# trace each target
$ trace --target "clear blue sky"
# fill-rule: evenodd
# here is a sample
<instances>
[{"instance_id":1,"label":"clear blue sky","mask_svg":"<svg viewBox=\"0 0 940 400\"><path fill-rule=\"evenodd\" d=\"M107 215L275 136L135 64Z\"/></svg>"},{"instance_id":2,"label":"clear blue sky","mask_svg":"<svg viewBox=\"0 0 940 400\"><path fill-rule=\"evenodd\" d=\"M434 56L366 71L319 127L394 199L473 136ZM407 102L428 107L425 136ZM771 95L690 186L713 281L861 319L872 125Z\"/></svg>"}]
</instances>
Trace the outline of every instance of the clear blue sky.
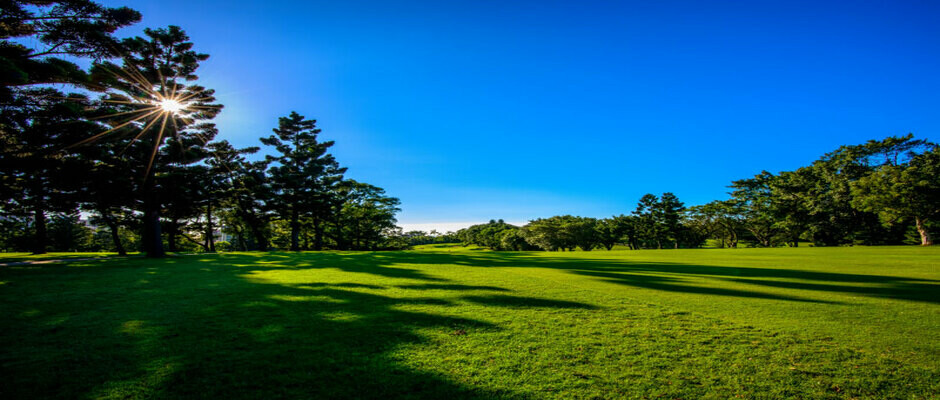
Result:
<instances>
[{"instance_id":1,"label":"clear blue sky","mask_svg":"<svg viewBox=\"0 0 940 400\"><path fill-rule=\"evenodd\" d=\"M130 36L145 27L180 25L190 34L198 50L212 55L201 69L202 84L216 89L225 109L217 121L223 138L241 146L255 145L291 109L318 120L325 139L337 140L334 153L349 170L348 177L378 185L403 201L400 223L461 223L500 218L515 222L559 213L601 217L631 211L642 194L672 191L689 205L725 197L728 182L766 170L775 172L803 166L836 146L911 132L922 138L940 140L940 3L934 1L756 2L429 1L423 2L361 1L108 1L104 4L133 6L144 14L142 23L119 33Z\"/></svg>"}]
</instances>

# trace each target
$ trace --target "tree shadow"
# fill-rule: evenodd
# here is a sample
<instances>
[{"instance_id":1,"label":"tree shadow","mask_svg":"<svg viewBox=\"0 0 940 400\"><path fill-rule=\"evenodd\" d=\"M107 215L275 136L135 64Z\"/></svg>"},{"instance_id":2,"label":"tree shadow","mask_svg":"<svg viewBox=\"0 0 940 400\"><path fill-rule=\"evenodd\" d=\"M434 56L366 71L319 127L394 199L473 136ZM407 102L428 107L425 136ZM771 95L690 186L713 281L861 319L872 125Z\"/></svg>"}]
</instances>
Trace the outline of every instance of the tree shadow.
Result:
<instances>
[{"instance_id":1,"label":"tree shadow","mask_svg":"<svg viewBox=\"0 0 940 400\"><path fill-rule=\"evenodd\" d=\"M543 253L507 252L460 254L447 252L409 253L400 252L388 257L386 261L402 264L454 264L472 267L541 268L562 270L622 285L673 292L803 302L832 303L828 301L810 299L787 295L750 290L715 287L706 282L691 285L686 278L706 278L761 286L807 290L834 293L852 293L871 297L896 299L940 304L940 280L878 275L823 272L777 268L741 267L706 265L691 263L643 262L592 258L547 256Z\"/></svg>"},{"instance_id":2,"label":"tree shadow","mask_svg":"<svg viewBox=\"0 0 940 400\"><path fill-rule=\"evenodd\" d=\"M598 307L578 302L517 296L503 295L490 295L488 296L463 296L459 299L480 305L513 308L542 308L565 309L584 309L593 310Z\"/></svg>"},{"instance_id":3,"label":"tree shadow","mask_svg":"<svg viewBox=\"0 0 940 400\"><path fill-rule=\"evenodd\" d=\"M455 398L522 398L513 392L473 387L447 376L411 368L398 359L397 348L426 343L425 331L473 333L501 329L485 321L444 315L411 306L452 306L456 303L441 298L385 296L383 290L397 287L355 282L330 283L305 281L286 283L256 278L259 271L330 268L401 280L391 282L407 289L480 290L508 292L500 287L457 285L410 268L393 266L397 257L323 253L317 254L232 255L179 257L162 260L125 260L121 262L97 262L92 265L51 265L34 268L0 270L0 281L8 282L0 293L4 305L0 318L7 326L0 335L0 372L6 379L0 387L0 398L146 397L151 398ZM454 300L499 307L591 308L588 304L502 295L458 297Z\"/></svg>"},{"instance_id":4,"label":"tree shadow","mask_svg":"<svg viewBox=\"0 0 940 400\"><path fill-rule=\"evenodd\" d=\"M509 290L494 286L480 285L446 284L413 284L409 285L396 285L397 288L405 289L426 290L437 290L460 291L499 291L504 292Z\"/></svg>"}]
</instances>

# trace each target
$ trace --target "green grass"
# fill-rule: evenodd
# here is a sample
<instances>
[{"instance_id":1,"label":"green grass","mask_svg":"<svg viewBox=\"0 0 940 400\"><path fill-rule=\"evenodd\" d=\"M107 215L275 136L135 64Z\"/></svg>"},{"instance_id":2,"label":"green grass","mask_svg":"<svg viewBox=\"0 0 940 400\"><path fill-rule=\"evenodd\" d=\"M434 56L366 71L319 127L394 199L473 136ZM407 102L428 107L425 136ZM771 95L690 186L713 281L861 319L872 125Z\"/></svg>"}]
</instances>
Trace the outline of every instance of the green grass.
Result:
<instances>
[{"instance_id":1,"label":"green grass","mask_svg":"<svg viewBox=\"0 0 940 400\"><path fill-rule=\"evenodd\" d=\"M940 247L736 249L541 253L503 253L429 245L419 251L379 253L239 253L180 256L157 261L137 258L1 267L0 278L0 398L511 398L938 398L940 394Z\"/></svg>"}]
</instances>

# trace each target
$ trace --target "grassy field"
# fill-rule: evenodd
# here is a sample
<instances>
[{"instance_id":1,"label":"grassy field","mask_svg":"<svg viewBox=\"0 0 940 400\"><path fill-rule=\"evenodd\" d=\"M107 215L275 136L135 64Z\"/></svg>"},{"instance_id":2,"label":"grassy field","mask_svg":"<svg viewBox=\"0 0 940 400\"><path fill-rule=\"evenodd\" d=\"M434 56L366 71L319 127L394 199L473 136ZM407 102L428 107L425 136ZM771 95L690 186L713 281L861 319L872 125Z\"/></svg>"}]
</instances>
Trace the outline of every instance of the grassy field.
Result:
<instances>
[{"instance_id":1,"label":"grassy field","mask_svg":"<svg viewBox=\"0 0 940 400\"><path fill-rule=\"evenodd\" d=\"M0 267L0 398L448 398L940 398L940 247L736 249L541 253L502 253L433 245L420 251L377 253L239 253L180 256L158 261L133 258Z\"/></svg>"},{"instance_id":2,"label":"grassy field","mask_svg":"<svg viewBox=\"0 0 940 400\"><path fill-rule=\"evenodd\" d=\"M26 252L12 252L10 253L0 253L0 264L5 264L9 263L35 261L57 260L80 259L110 257L115 257L118 253L100 252L71 253L63 252L54 252L37 255ZM137 255L137 253L132 253L132 255Z\"/></svg>"}]
</instances>

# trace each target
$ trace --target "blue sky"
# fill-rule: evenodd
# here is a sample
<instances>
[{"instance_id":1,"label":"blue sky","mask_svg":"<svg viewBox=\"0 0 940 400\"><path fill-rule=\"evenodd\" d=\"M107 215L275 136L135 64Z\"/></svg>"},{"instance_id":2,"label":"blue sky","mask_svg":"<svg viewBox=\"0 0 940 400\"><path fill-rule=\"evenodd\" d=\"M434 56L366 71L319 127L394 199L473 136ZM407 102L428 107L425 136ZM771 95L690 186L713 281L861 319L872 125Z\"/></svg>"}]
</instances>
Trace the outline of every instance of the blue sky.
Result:
<instances>
[{"instance_id":1,"label":"blue sky","mask_svg":"<svg viewBox=\"0 0 940 400\"><path fill-rule=\"evenodd\" d=\"M406 227L449 228L499 217L514 222L561 213L600 217L629 212L644 193L674 192L690 206L726 196L728 182L768 170L774 172L800 167L840 145L911 132L922 138L939 139L940 117L940 3L927 1L827 2L768 1L748 2L437 1L433 2L343 1L156 1L103 1L110 5L129 5L143 13L143 22L118 34L135 35L144 27L181 26L190 34L198 50L212 55L200 70L201 83L216 90L225 109L217 120L222 137L239 146L258 145L257 137L269 134L277 118L294 110L319 121L323 138L337 141L334 152L352 178L378 185L403 201L399 222Z\"/></svg>"}]
</instances>

